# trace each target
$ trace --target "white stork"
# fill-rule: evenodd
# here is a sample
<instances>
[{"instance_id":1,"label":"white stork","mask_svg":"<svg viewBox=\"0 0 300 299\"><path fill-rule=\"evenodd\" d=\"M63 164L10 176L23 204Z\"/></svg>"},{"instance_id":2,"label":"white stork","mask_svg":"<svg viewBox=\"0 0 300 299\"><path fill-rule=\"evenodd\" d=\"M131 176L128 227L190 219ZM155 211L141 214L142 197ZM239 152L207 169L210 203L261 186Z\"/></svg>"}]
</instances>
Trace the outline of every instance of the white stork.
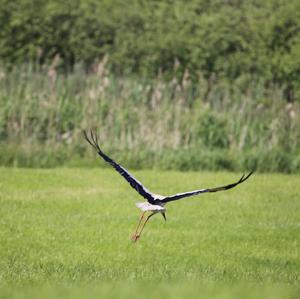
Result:
<instances>
[{"instance_id":1,"label":"white stork","mask_svg":"<svg viewBox=\"0 0 300 299\"><path fill-rule=\"evenodd\" d=\"M112 165L116 171L126 179L131 186L133 188L142 196L148 201L144 202L139 202L135 204L142 212L140 219L131 240L135 242L139 239L144 228L149 219L154 215L158 213L162 214L162 215L166 221L166 216L165 214L166 210L165 206L168 202L178 200L187 197L195 195L204 193L221 191L230 189L245 181L252 175L253 171L250 172L247 176L243 175L237 182L223 186L214 188L202 189L177 194L169 196L164 196L152 193L146 188L132 175L124 168L109 157L100 149L96 134L95 136L91 130L89 138L85 130L83 132L85 138L89 143L105 161ZM142 223L143 218L148 210L150 213Z\"/></svg>"}]
</instances>

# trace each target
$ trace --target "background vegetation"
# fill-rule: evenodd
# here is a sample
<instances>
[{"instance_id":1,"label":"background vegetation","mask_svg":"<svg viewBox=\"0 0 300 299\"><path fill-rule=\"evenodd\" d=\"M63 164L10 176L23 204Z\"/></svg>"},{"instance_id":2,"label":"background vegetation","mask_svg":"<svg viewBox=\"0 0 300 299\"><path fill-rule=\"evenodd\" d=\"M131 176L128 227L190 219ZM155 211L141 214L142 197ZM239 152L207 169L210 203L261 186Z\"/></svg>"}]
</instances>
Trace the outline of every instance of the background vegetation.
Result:
<instances>
[{"instance_id":1,"label":"background vegetation","mask_svg":"<svg viewBox=\"0 0 300 299\"><path fill-rule=\"evenodd\" d=\"M249 79L258 77L268 83L280 83L291 93L294 87L299 87L300 63L300 2L296 0L287 1L281 0L255 0L245 1L239 0L225 1L221 0L163 1L142 1L80 0L68 1L46 0L19 0L13 1L1 0L0 19L0 58L5 63L22 63L26 61L50 62L58 54L64 67L71 67L77 62L83 62L88 66L108 54L110 63L115 72L124 73L132 72L147 75L156 75L161 72L173 73L173 66L175 61L179 62L179 67L176 71L176 75L183 75L186 69L197 79L199 71L208 78L213 73L223 76L228 79L233 79L246 74Z\"/></svg>"},{"instance_id":2,"label":"background vegetation","mask_svg":"<svg viewBox=\"0 0 300 299\"><path fill-rule=\"evenodd\" d=\"M5 74L0 82L0 125L1 149L0 164L5 165L25 166L92 165L99 165L94 158L94 153L83 138L82 128L92 128L98 130L103 149L125 165L132 168L149 167L186 170L191 169L218 169L241 170L256 168L261 171L273 171L296 172L300 170L300 124L298 103L287 103L282 99L283 91L275 85L268 89L258 82L248 85L238 80L232 85L216 78L208 80L199 75L197 86L192 83L187 71L182 81L175 79L167 82L158 77L152 80L135 77L116 77L106 69L104 64L98 64L94 72L87 74L79 67L70 74L66 75L57 74L53 68L36 71L30 68L16 69Z\"/></svg>"},{"instance_id":3,"label":"background vegetation","mask_svg":"<svg viewBox=\"0 0 300 299\"><path fill-rule=\"evenodd\" d=\"M152 167L184 169L220 169L239 170L247 168L257 168L262 171L300 172L299 124L300 26L300 1L294 0L238 1L204 0L182 1L144 1L76 0L72 1L38 0L0 0L0 106L0 164L26 166L87 165L84 159L87 146L80 135L83 128L98 128L104 148L129 167Z\"/></svg>"}]
</instances>

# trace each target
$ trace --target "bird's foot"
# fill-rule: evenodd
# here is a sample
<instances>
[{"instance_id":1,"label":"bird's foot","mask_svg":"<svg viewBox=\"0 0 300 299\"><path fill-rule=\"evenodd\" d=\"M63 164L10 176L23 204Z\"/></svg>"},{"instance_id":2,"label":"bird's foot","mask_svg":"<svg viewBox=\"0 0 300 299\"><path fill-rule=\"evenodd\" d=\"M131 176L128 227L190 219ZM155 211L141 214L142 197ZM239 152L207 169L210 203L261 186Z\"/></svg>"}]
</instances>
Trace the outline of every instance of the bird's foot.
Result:
<instances>
[{"instance_id":1,"label":"bird's foot","mask_svg":"<svg viewBox=\"0 0 300 299\"><path fill-rule=\"evenodd\" d=\"M139 238L141 236L137 235L133 235L131 238L133 242L136 242Z\"/></svg>"}]
</instances>

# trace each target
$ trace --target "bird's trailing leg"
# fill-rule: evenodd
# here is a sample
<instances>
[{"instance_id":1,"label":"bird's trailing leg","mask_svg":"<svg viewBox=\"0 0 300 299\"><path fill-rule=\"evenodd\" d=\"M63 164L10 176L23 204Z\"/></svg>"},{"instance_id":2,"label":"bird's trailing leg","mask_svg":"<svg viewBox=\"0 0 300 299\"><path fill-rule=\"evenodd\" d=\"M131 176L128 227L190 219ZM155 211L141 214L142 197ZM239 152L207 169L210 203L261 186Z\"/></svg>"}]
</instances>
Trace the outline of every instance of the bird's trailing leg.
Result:
<instances>
[{"instance_id":1,"label":"bird's trailing leg","mask_svg":"<svg viewBox=\"0 0 300 299\"><path fill-rule=\"evenodd\" d=\"M136 238L138 230L143 219L146 212L143 212L140 217L140 219L136 228L135 232L132 237L132 240L135 241L136 241L137 238Z\"/></svg>"},{"instance_id":2,"label":"bird's trailing leg","mask_svg":"<svg viewBox=\"0 0 300 299\"><path fill-rule=\"evenodd\" d=\"M149 215L144 222L141 229L140 228L140 232L133 237L136 237L131 239L135 242L139 239L144 228L149 219L154 215L156 214L154 213L153 213Z\"/></svg>"}]
</instances>

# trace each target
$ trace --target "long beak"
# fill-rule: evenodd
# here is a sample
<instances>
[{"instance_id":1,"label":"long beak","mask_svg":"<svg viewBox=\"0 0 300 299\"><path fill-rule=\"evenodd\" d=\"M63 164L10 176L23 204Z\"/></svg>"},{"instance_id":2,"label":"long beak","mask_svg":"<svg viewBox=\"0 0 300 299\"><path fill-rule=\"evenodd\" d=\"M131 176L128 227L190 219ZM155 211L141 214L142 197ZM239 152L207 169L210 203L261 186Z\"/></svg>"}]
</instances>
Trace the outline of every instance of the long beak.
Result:
<instances>
[{"instance_id":1,"label":"long beak","mask_svg":"<svg viewBox=\"0 0 300 299\"><path fill-rule=\"evenodd\" d=\"M165 221L167 221L165 212L162 212L162 215Z\"/></svg>"}]
</instances>

